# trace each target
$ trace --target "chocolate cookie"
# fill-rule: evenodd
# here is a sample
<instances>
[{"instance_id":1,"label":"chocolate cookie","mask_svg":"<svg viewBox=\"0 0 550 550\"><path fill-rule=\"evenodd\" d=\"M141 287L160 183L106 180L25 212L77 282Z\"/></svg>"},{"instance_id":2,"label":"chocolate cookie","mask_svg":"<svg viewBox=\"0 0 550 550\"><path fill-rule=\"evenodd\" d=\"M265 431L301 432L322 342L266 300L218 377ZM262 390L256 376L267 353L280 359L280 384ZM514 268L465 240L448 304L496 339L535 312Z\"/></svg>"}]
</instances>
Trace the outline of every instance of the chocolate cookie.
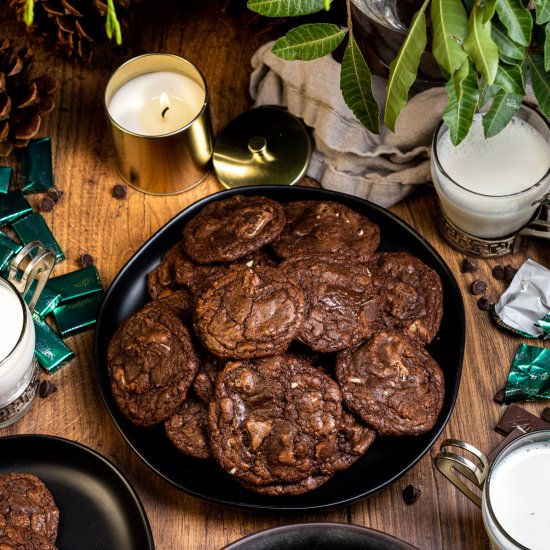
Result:
<instances>
[{"instance_id":1,"label":"chocolate cookie","mask_svg":"<svg viewBox=\"0 0 550 550\"><path fill-rule=\"evenodd\" d=\"M207 350L221 358L248 358L266 356L284 352L303 322L304 296L299 284L277 268L260 266L234 265L219 276L212 279L210 284L195 300L195 311L194 324L196 333Z\"/></svg>"},{"instance_id":2,"label":"chocolate cookie","mask_svg":"<svg viewBox=\"0 0 550 550\"><path fill-rule=\"evenodd\" d=\"M194 309L194 297L190 290L185 288L177 290L165 290L155 303L160 306L166 307L178 316L182 320L188 323L192 322L192 318Z\"/></svg>"},{"instance_id":3,"label":"chocolate cookie","mask_svg":"<svg viewBox=\"0 0 550 550\"><path fill-rule=\"evenodd\" d=\"M207 429L207 404L196 397L190 392L177 411L172 417L165 421L165 430L167 435L170 440L179 451L187 455L202 459L207 459L211 457L209 439Z\"/></svg>"},{"instance_id":4,"label":"chocolate cookie","mask_svg":"<svg viewBox=\"0 0 550 550\"><path fill-rule=\"evenodd\" d=\"M357 261L364 262L370 258L380 243L380 232L378 226L362 215L342 204L329 201L310 201L289 202L285 207L287 222L280 236L271 245L278 256L284 259L306 255L316 254L329 255L345 255L353 257Z\"/></svg>"},{"instance_id":5,"label":"chocolate cookie","mask_svg":"<svg viewBox=\"0 0 550 550\"><path fill-rule=\"evenodd\" d=\"M8 526L0 528L0 550L57 550L55 544L42 534L29 529L17 528L11 526Z\"/></svg>"},{"instance_id":6,"label":"chocolate cookie","mask_svg":"<svg viewBox=\"0 0 550 550\"><path fill-rule=\"evenodd\" d=\"M305 300L304 322L296 338L318 352L332 352L348 348L369 336L372 332L373 323L379 316L379 298L374 296L370 271L366 265L353 261L349 257L305 256L299 258L292 258L281 263L279 269L298 281L304 292Z\"/></svg>"},{"instance_id":7,"label":"chocolate cookie","mask_svg":"<svg viewBox=\"0 0 550 550\"><path fill-rule=\"evenodd\" d=\"M417 435L428 431L434 426L443 405L444 389L444 381L441 369L424 348L398 333L388 332L375 334L372 338L354 348L341 352L338 356L336 366L336 374L346 405L368 425L381 435Z\"/></svg>"},{"instance_id":8,"label":"chocolate cookie","mask_svg":"<svg viewBox=\"0 0 550 550\"><path fill-rule=\"evenodd\" d=\"M166 291L184 286L189 286L194 280L194 264L187 256L184 250L182 241L180 241L166 252L161 262L153 271L149 272L147 281L149 294L153 300L163 296Z\"/></svg>"},{"instance_id":9,"label":"chocolate cookie","mask_svg":"<svg viewBox=\"0 0 550 550\"><path fill-rule=\"evenodd\" d=\"M354 417L355 416L345 411L342 415L340 427L338 435L338 453L334 456L336 470L343 470L349 467L365 454L376 438L376 433Z\"/></svg>"},{"instance_id":10,"label":"chocolate cookie","mask_svg":"<svg viewBox=\"0 0 550 550\"><path fill-rule=\"evenodd\" d=\"M124 321L115 333L108 347L107 360L113 395L122 413L134 423L141 426L150 426L164 421L174 414L183 401L197 371L198 361L189 332L181 318L168 307L156 301L147 305Z\"/></svg>"},{"instance_id":11,"label":"chocolate cookie","mask_svg":"<svg viewBox=\"0 0 550 550\"><path fill-rule=\"evenodd\" d=\"M259 491L276 491L272 494L305 492L328 478L335 472L334 457L338 450L337 441L342 413L340 391L336 382L317 369L289 354L253 360L229 362L218 377L215 394L209 408L209 425L212 454L221 467L249 487L260 487Z\"/></svg>"},{"instance_id":12,"label":"chocolate cookie","mask_svg":"<svg viewBox=\"0 0 550 550\"><path fill-rule=\"evenodd\" d=\"M380 330L396 330L402 332L409 337L418 340L424 344L431 342L439 329L443 310L443 293L441 281L437 273L417 258L405 252L387 252L375 254L369 264L373 277L374 286L381 301L381 309Z\"/></svg>"},{"instance_id":13,"label":"chocolate cookie","mask_svg":"<svg viewBox=\"0 0 550 550\"><path fill-rule=\"evenodd\" d=\"M259 249L264 245L274 240L281 232L285 224L285 211L283 206L276 201L263 197L248 197L239 195L215 202L209 204L184 227L183 238L186 252L192 260L202 264L233 261Z\"/></svg>"},{"instance_id":14,"label":"chocolate cookie","mask_svg":"<svg viewBox=\"0 0 550 550\"><path fill-rule=\"evenodd\" d=\"M270 496L289 495L297 495L312 491L320 486L330 479L330 475L325 476L319 475L310 476L296 483L275 483L259 486L237 480L240 484L248 490L261 494Z\"/></svg>"},{"instance_id":15,"label":"chocolate cookie","mask_svg":"<svg viewBox=\"0 0 550 550\"><path fill-rule=\"evenodd\" d=\"M52 543L56 541L59 518L59 511L55 503L52 493L40 479L34 475L22 473L0 474L0 527L4 530L8 527L19 530L24 529L36 532L42 535Z\"/></svg>"},{"instance_id":16,"label":"chocolate cookie","mask_svg":"<svg viewBox=\"0 0 550 550\"><path fill-rule=\"evenodd\" d=\"M216 379L223 368L223 362L206 351L204 352L204 356L200 362L198 371L193 384L193 388L198 398L208 404L214 395Z\"/></svg>"}]
</instances>

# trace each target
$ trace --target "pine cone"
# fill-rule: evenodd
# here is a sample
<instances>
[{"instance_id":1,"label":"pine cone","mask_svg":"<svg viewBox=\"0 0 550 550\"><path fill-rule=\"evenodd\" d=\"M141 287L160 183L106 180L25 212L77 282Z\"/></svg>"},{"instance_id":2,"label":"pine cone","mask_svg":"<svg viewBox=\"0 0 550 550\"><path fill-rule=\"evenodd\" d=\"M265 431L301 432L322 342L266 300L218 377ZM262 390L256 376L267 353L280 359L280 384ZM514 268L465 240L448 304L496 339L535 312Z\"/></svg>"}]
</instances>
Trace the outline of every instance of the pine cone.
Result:
<instances>
[{"instance_id":1,"label":"pine cone","mask_svg":"<svg viewBox=\"0 0 550 550\"><path fill-rule=\"evenodd\" d=\"M56 51L69 58L75 57L87 63L92 59L94 41L101 42L106 40L105 19L107 12L107 4L101 0L35 0L33 30L46 36ZM141 0L115 0L119 20L123 18L126 12L130 10L133 5ZM22 17L26 0L12 0L10 5L15 8L20 17Z\"/></svg>"},{"instance_id":2,"label":"pine cone","mask_svg":"<svg viewBox=\"0 0 550 550\"><path fill-rule=\"evenodd\" d=\"M32 61L32 51L28 48L21 48L17 51L13 42L5 38L0 40L0 157L6 157L11 153L14 147L25 147L28 143L37 133L41 124L42 116L52 111L55 106L53 98L59 87L58 83L50 77L45 75L31 80L28 77L29 67Z\"/></svg>"}]
</instances>

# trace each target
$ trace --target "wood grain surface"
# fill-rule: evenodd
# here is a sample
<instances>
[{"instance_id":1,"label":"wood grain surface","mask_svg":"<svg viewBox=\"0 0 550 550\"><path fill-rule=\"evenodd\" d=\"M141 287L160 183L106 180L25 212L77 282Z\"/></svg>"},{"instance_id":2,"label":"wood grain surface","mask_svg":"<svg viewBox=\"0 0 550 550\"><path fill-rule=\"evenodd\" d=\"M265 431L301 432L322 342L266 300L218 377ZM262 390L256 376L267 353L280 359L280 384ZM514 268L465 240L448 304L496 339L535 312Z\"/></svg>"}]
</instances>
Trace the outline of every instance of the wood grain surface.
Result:
<instances>
[{"instance_id":1,"label":"wood grain surface","mask_svg":"<svg viewBox=\"0 0 550 550\"><path fill-rule=\"evenodd\" d=\"M68 258L54 269L57 275L79 268L78 259L83 252L92 255L106 289L123 265L154 232L189 204L222 188L213 175L193 190L171 197L155 197L130 189L124 201L112 198L112 187L121 181L115 170L112 145L103 109L103 92L111 72L128 57L141 52L164 52L182 55L201 67L209 86L211 112L215 133L252 104L248 92L251 54L270 37L263 25L251 26L226 13L224 1L155 0L136 10L125 57L99 48L90 66L62 59L33 39L35 74L47 73L62 82L55 111L47 116L39 135L52 137L55 184L65 194L52 211L43 215ZM312 514L251 513L224 508L199 500L169 485L147 467L130 448L113 423L103 403L95 382L92 345L93 330L67 340L77 358L50 377L59 390L45 399L38 399L29 413L15 425L0 431L0 436L28 433L50 434L76 440L100 452L126 474L142 499L159 550L220 548L244 536L269 527L304 521L348 522L384 531L424 550L488 549L479 510L435 470L432 460L438 449L439 441L412 470L383 492L346 508ZM438 250L456 277L463 296L467 323L467 336L462 380L456 406L440 440L449 437L464 439L487 453L503 439L492 430L506 407L493 402L493 394L504 385L516 347L523 341L495 328L485 312L480 311L468 287L475 278L483 278L496 298L505 288L503 283L492 278L490 269L499 262L519 267L528 257L550 267L550 245L533 239L522 252L499 260L479 260L480 270L474 275L459 272L463 256L444 243L436 228L436 198L432 189L424 187L390 210L408 222ZM9 7L9 1L0 4L1 36L16 39L21 46L32 41ZM422 491L419 499L412 505L405 504L401 491L411 483ZM524 406L538 414L547 403L535 401ZM40 196L31 196L30 201L36 206Z\"/></svg>"}]
</instances>

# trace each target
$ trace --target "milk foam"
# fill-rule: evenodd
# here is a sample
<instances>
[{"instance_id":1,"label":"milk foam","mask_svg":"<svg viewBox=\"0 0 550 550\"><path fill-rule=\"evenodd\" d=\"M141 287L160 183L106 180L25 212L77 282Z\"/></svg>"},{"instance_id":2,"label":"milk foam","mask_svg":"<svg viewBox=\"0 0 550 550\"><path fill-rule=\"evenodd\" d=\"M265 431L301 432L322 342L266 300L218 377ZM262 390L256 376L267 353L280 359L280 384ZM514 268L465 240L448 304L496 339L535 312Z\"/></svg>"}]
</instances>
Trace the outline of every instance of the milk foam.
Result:
<instances>
[{"instance_id":1,"label":"milk foam","mask_svg":"<svg viewBox=\"0 0 550 550\"><path fill-rule=\"evenodd\" d=\"M509 535L522 545L532 550L548 550L550 538L550 506L548 502L550 494L550 441L539 441L519 448L513 451L500 462L492 473L490 483L490 499L494 514L501 525Z\"/></svg>"},{"instance_id":2,"label":"milk foam","mask_svg":"<svg viewBox=\"0 0 550 550\"><path fill-rule=\"evenodd\" d=\"M0 284L0 362L12 352L20 338L23 328L24 312L17 295L12 291L10 287Z\"/></svg>"},{"instance_id":3,"label":"milk foam","mask_svg":"<svg viewBox=\"0 0 550 550\"><path fill-rule=\"evenodd\" d=\"M550 145L530 124L515 116L507 127L494 137L488 139L484 139L481 115L476 113L469 133L462 143L455 147L450 140L449 132L445 133L440 139L437 145L437 153L442 167L456 183L471 191L489 196L504 196L519 192L529 188L540 180L550 168Z\"/></svg>"}]
</instances>

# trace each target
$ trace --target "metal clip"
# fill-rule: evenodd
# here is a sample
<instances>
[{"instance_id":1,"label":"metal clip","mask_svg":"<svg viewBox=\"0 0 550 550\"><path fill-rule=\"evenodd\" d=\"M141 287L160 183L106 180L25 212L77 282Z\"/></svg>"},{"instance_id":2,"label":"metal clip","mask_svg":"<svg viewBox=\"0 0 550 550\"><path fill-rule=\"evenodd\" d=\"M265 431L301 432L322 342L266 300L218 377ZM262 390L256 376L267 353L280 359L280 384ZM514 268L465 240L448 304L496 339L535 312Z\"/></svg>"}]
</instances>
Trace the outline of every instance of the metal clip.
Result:
<instances>
[{"instance_id":1,"label":"metal clip","mask_svg":"<svg viewBox=\"0 0 550 550\"><path fill-rule=\"evenodd\" d=\"M481 508L481 497L472 490L455 472L459 472L479 488L482 489L489 470L489 462L483 453L476 448L461 440L453 439L446 439L441 444L440 451L434 458L434 463L438 470L475 504ZM465 450L475 455L481 464L481 468L466 458L455 453L444 450L448 447L457 447Z\"/></svg>"},{"instance_id":2,"label":"metal clip","mask_svg":"<svg viewBox=\"0 0 550 550\"><path fill-rule=\"evenodd\" d=\"M13 260L10 266L8 279L23 297L33 283L37 282L32 298L28 304L28 308L32 312L49 277L53 269L55 262L55 257L54 252L44 247L39 241L32 241L23 247Z\"/></svg>"},{"instance_id":3,"label":"metal clip","mask_svg":"<svg viewBox=\"0 0 550 550\"><path fill-rule=\"evenodd\" d=\"M532 236L546 239L550 239L550 192L531 204L531 205L540 204L541 206L533 220L532 220L521 230L519 234L528 236ZM546 213L546 219L544 219L544 213Z\"/></svg>"}]
</instances>

